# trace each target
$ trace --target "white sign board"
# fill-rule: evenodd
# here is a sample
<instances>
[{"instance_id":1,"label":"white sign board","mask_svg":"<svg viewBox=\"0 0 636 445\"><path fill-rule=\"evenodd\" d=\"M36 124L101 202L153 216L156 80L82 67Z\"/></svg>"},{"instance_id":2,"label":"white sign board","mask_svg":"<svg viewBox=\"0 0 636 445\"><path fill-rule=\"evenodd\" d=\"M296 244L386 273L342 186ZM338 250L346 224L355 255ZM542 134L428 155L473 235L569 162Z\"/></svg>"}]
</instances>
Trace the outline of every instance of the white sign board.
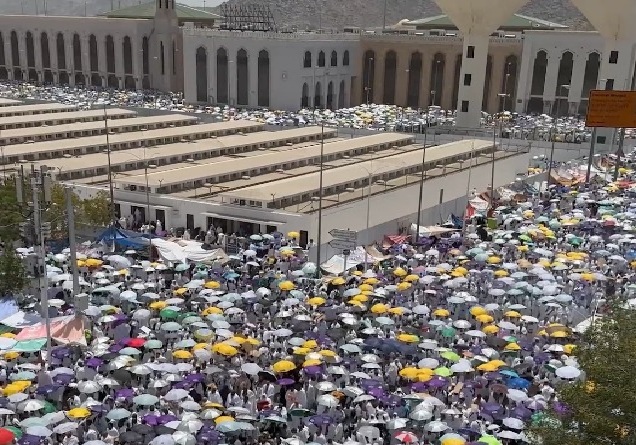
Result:
<instances>
[{"instance_id":1,"label":"white sign board","mask_svg":"<svg viewBox=\"0 0 636 445\"><path fill-rule=\"evenodd\" d=\"M357 232L353 231L337 229L333 229L328 232L334 239L337 239L351 242L356 243L357 239Z\"/></svg>"},{"instance_id":2,"label":"white sign board","mask_svg":"<svg viewBox=\"0 0 636 445\"><path fill-rule=\"evenodd\" d=\"M338 239L333 239L333 240L329 242L329 244L332 248L336 249L345 250L355 250L356 246L356 242L351 242L346 240Z\"/></svg>"}]
</instances>

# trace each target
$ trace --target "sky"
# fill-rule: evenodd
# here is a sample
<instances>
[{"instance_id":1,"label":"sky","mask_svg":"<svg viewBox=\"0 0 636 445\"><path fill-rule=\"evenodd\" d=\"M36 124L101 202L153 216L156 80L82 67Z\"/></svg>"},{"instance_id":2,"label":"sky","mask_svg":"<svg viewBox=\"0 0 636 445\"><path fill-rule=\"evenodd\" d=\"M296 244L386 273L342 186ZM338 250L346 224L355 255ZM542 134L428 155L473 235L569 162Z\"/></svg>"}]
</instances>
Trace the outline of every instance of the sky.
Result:
<instances>
[{"instance_id":1,"label":"sky","mask_svg":"<svg viewBox=\"0 0 636 445\"><path fill-rule=\"evenodd\" d=\"M180 0L176 1L179 3L186 4L192 6L199 6L199 7L203 6L203 5L212 7L217 6L223 2L224 0Z\"/></svg>"}]
</instances>

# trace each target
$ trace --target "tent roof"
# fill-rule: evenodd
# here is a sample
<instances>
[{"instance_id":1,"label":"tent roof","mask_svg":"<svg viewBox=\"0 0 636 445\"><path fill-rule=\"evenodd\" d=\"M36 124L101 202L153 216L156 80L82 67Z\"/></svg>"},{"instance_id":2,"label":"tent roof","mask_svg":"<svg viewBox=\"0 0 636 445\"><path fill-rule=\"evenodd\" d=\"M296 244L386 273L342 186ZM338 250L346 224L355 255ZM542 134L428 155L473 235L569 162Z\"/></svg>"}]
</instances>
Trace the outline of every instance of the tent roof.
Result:
<instances>
[{"instance_id":1,"label":"tent roof","mask_svg":"<svg viewBox=\"0 0 636 445\"><path fill-rule=\"evenodd\" d=\"M151 19L155 17L156 9L156 1L150 2L110 11L102 15L111 18L146 19ZM195 20L215 20L220 18L220 16L208 10L208 8L198 8L179 3L175 4L176 15L180 21Z\"/></svg>"},{"instance_id":2,"label":"tent roof","mask_svg":"<svg viewBox=\"0 0 636 445\"><path fill-rule=\"evenodd\" d=\"M553 22L533 17L526 16L521 14L513 14L506 22L499 26L499 29L506 30L554 29L560 29L567 28L567 26ZM427 17L420 19L409 21L402 24L409 26L415 26L424 29L455 29L457 28L452 21L447 15L436 15L438 16Z\"/></svg>"}]
</instances>

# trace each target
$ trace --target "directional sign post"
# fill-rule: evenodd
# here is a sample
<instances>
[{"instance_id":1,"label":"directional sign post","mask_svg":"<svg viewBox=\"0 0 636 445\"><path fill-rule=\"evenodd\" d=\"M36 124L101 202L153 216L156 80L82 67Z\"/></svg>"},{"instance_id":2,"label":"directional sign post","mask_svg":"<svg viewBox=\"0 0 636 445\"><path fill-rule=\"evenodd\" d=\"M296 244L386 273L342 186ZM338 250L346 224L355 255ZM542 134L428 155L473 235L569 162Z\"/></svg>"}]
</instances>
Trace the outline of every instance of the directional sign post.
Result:
<instances>
[{"instance_id":1,"label":"directional sign post","mask_svg":"<svg viewBox=\"0 0 636 445\"><path fill-rule=\"evenodd\" d=\"M357 232L353 231L337 229L333 229L328 232L333 238L329 243L332 248L345 251L346 250L355 250L357 242Z\"/></svg>"}]
</instances>

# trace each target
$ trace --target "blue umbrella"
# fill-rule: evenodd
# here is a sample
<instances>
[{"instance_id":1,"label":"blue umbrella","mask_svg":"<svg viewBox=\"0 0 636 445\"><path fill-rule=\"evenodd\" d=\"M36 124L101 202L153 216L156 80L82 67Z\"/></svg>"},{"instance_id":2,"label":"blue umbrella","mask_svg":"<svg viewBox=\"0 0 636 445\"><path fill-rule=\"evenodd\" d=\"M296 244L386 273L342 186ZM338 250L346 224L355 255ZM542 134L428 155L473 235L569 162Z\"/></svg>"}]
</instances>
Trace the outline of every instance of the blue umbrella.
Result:
<instances>
[{"instance_id":1,"label":"blue umbrella","mask_svg":"<svg viewBox=\"0 0 636 445\"><path fill-rule=\"evenodd\" d=\"M522 378L518 377L514 378L511 378L506 381L506 386L513 389L525 389L529 387L530 386L530 382Z\"/></svg>"}]
</instances>

